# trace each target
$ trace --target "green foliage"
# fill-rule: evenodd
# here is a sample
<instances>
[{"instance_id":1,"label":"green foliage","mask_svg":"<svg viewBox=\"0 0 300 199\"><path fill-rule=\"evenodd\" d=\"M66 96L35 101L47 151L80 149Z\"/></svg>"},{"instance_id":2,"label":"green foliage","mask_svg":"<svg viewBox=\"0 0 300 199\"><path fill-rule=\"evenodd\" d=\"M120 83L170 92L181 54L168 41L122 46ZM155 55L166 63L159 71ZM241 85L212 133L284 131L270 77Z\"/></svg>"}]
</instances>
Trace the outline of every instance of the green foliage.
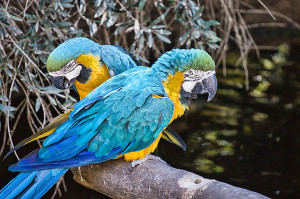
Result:
<instances>
[{"instance_id":1,"label":"green foliage","mask_svg":"<svg viewBox=\"0 0 300 199\"><path fill-rule=\"evenodd\" d=\"M59 0L53 1L39 0L14 2L6 0L0 3L0 36L1 40L0 47L1 52L0 57L0 98L1 102L0 111L0 116L6 116L13 117L20 114L25 110L29 113L28 120L33 132L53 118L51 111L59 112L58 107L64 111L77 101L66 91L59 90L50 85L45 65L49 53L59 44L70 38L81 36L89 37L101 44L118 44L131 51L145 63L149 63L149 56L153 61L167 49L170 49L169 45L186 48L194 47L199 48L209 47L215 49L220 40L210 28L219 23L215 21L206 21L201 18L204 7L192 1L177 1L169 2L140 0L136 1L88 0ZM13 95L23 98L19 104L12 104L11 99ZM43 118L38 117L36 112L43 112ZM13 124L17 125L19 119L15 119ZM7 123L11 120L5 117ZM4 131L10 131L9 126ZM154 51L154 58L150 56Z\"/></svg>"}]
</instances>

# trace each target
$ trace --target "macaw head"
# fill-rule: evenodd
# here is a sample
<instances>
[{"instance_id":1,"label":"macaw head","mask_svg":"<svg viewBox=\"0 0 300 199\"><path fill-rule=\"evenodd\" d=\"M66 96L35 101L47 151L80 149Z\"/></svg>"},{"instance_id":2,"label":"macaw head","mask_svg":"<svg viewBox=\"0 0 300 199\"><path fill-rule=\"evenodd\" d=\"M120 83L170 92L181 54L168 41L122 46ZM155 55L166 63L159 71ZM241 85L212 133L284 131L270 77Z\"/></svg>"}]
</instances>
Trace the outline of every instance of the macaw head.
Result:
<instances>
[{"instance_id":1,"label":"macaw head","mask_svg":"<svg viewBox=\"0 0 300 199\"><path fill-rule=\"evenodd\" d=\"M71 39L59 45L56 49L52 51L48 58L46 66L49 72L50 78L54 86L60 89L66 89L72 86L75 81L77 80L82 83L88 80L91 72L90 68L86 67L77 60L81 55L86 55L90 54L92 56L94 53L99 51L98 44L93 41L86 38L79 37L77 38Z\"/></svg>"},{"instance_id":2,"label":"macaw head","mask_svg":"<svg viewBox=\"0 0 300 199\"><path fill-rule=\"evenodd\" d=\"M217 80L215 74L215 64L213 60L209 54L205 51L197 49L192 49L188 50L184 49L175 49L162 55L152 67L156 70L160 71L167 81L171 82L172 80L177 78L177 82L181 83L180 91L180 96L182 100L188 103L190 99L197 98L197 95L202 94L208 93L208 101L212 100L217 90Z\"/></svg>"}]
</instances>

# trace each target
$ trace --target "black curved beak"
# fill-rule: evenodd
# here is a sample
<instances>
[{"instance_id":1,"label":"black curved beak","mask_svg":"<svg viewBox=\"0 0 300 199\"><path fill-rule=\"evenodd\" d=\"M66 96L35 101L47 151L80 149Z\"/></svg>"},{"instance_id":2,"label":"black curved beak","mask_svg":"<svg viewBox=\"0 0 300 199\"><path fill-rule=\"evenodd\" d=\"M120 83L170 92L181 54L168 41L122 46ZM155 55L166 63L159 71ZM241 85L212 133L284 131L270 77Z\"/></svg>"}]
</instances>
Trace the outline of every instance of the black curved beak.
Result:
<instances>
[{"instance_id":1,"label":"black curved beak","mask_svg":"<svg viewBox=\"0 0 300 199\"><path fill-rule=\"evenodd\" d=\"M74 78L70 80L69 81L66 77L62 76L50 76L50 79L52 83L56 88L64 90L64 89L68 89L69 88L73 85L76 80L76 78Z\"/></svg>"},{"instance_id":2,"label":"black curved beak","mask_svg":"<svg viewBox=\"0 0 300 199\"><path fill-rule=\"evenodd\" d=\"M215 95L217 90L217 80L215 74L212 75L204 79L200 82L198 82L195 86L192 91L193 94L203 94L208 93L208 100L206 101L211 101Z\"/></svg>"}]
</instances>

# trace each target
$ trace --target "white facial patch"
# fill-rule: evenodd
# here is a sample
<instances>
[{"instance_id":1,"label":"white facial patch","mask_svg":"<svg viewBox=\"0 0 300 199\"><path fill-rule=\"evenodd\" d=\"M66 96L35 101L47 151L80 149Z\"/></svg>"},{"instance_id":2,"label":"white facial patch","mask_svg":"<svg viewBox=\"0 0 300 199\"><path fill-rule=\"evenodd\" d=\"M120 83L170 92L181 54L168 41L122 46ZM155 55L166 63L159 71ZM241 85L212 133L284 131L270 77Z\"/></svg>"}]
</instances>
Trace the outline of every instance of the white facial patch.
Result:
<instances>
[{"instance_id":1,"label":"white facial patch","mask_svg":"<svg viewBox=\"0 0 300 199\"><path fill-rule=\"evenodd\" d=\"M50 76L63 76L70 80L79 76L80 73L83 65L77 64L75 60L71 60L68 64L65 65L62 69L58 71L50 72L49 73Z\"/></svg>"},{"instance_id":2,"label":"white facial patch","mask_svg":"<svg viewBox=\"0 0 300 199\"><path fill-rule=\"evenodd\" d=\"M197 83L201 82L205 79L215 74L215 71L211 70L207 71L198 70L190 69L184 73L184 81L182 85L183 90L189 93L192 93L192 91L196 85Z\"/></svg>"},{"instance_id":3,"label":"white facial patch","mask_svg":"<svg viewBox=\"0 0 300 199\"><path fill-rule=\"evenodd\" d=\"M184 90L185 91L189 93L192 93L193 88L195 87L198 82L196 81L184 81L182 85L182 87Z\"/></svg>"},{"instance_id":4,"label":"white facial patch","mask_svg":"<svg viewBox=\"0 0 300 199\"><path fill-rule=\"evenodd\" d=\"M73 79L74 78L78 77L81 71L82 67L81 65L77 65L77 67L73 70L72 71L67 73L66 75L65 73L65 77L69 80Z\"/></svg>"}]
</instances>

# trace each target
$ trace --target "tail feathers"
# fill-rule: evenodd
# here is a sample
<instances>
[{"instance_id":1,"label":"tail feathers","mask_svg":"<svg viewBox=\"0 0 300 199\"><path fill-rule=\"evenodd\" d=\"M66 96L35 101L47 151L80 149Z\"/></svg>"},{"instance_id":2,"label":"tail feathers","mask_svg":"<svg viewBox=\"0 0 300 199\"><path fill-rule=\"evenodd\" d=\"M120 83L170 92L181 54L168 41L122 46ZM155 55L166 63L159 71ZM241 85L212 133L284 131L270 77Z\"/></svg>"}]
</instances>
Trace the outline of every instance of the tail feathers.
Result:
<instances>
[{"instance_id":1,"label":"tail feathers","mask_svg":"<svg viewBox=\"0 0 300 199\"><path fill-rule=\"evenodd\" d=\"M42 197L60 178L62 176L69 170L67 169L51 169L49 170L35 171L31 172L21 173L10 182L1 190L0 191L0 198L13 199L13 198L30 199L37 199Z\"/></svg>"},{"instance_id":2,"label":"tail feathers","mask_svg":"<svg viewBox=\"0 0 300 199\"><path fill-rule=\"evenodd\" d=\"M35 134L27 138L19 143L12 149L7 153L3 159L3 160L12 153L17 150L33 141L46 137L52 134L57 128L59 126L69 119L69 115L73 109L71 109L67 111L67 112L56 117L43 129Z\"/></svg>"},{"instance_id":3,"label":"tail feathers","mask_svg":"<svg viewBox=\"0 0 300 199\"><path fill-rule=\"evenodd\" d=\"M178 146L183 150L186 151L186 144L183 140L178 134L177 132L173 130L169 125L163 132L162 137L164 139L170 142L171 143L173 143Z\"/></svg>"}]
</instances>

